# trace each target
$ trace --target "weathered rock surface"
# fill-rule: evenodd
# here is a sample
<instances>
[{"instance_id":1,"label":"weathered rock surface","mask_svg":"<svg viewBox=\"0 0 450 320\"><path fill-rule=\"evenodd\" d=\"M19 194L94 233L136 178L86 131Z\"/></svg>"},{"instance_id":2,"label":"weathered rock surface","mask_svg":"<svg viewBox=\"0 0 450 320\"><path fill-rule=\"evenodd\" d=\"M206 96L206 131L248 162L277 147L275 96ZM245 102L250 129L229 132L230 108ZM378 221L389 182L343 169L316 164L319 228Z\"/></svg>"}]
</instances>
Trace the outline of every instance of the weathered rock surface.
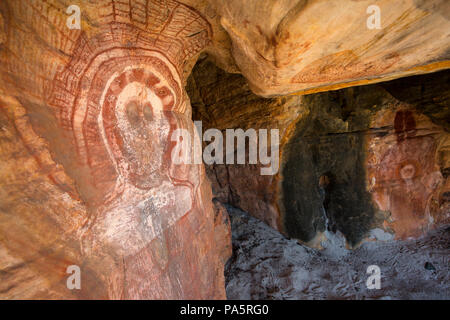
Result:
<instances>
[{"instance_id":1,"label":"weathered rock surface","mask_svg":"<svg viewBox=\"0 0 450 320\"><path fill-rule=\"evenodd\" d=\"M305 103L309 106L310 114L299 121L285 149L282 173L281 209L284 213L284 223L289 234L301 239L314 242L324 222L331 231L339 230L344 234L350 246L356 245L366 236L370 229L383 226L386 231L393 233L400 239L419 236L434 226L449 222L450 214L449 202L445 195L448 191L448 145L450 137L447 124L439 125L423 113L430 104L440 112L447 113L450 105L449 72L411 80L407 78L395 81L403 84L403 95L414 94L418 89L425 93L415 102L393 98L382 86L361 87L305 97ZM329 184L321 185L320 178L329 179ZM426 83L435 85L427 87Z\"/></svg>"},{"instance_id":2,"label":"weathered rock surface","mask_svg":"<svg viewBox=\"0 0 450 320\"><path fill-rule=\"evenodd\" d=\"M293 96L265 99L255 96L249 88L262 95L323 91L449 68L449 2L442 0L376 1L382 10L382 30L367 30L365 10L372 1L343 1L338 5L327 1L253 0L244 1L200 0L72 0L5 0L0 2L0 298L37 298L184 299L225 298L223 267L230 253L230 231L226 213L218 202L214 202L203 164L183 165L173 163L171 155L177 143L169 138L178 129L186 129L193 137L192 109L185 88L189 74L202 52L228 71L245 75L250 85L240 76L221 73L209 65L199 66L188 86L195 107L194 120L203 119L205 127L279 128L282 139L281 166L277 175L260 177L261 165L207 167L216 196L243 208L282 231L311 244L318 244L327 228L343 232L350 246L358 244L375 227L402 238L420 235L434 225L448 222L449 212L448 72L425 80L412 89L400 82L308 97ZM68 290L66 269L72 265L81 267L81 290ZM67 11L68 6L79 6L80 28L69 28L68 19L76 11Z\"/></svg>"},{"instance_id":3,"label":"weathered rock surface","mask_svg":"<svg viewBox=\"0 0 450 320\"><path fill-rule=\"evenodd\" d=\"M254 129L263 128L276 128L280 130L280 137L286 137L293 126L294 122L304 111L299 106L302 100L300 96L290 96L267 99L254 95L250 90L246 81L241 75L229 74L217 68L208 60L204 59L196 65L188 82L187 87L193 109L193 120L200 120L204 131L210 128L215 128L224 132L228 128ZM261 164L230 165L215 164L205 167L211 182L215 197L225 203L231 203L247 211L276 228L279 220L278 212L275 202L277 198L277 175L267 175L263 176L260 174Z\"/></svg>"},{"instance_id":4,"label":"weathered rock surface","mask_svg":"<svg viewBox=\"0 0 450 320\"><path fill-rule=\"evenodd\" d=\"M343 232L350 247L356 246L370 234L370 230L380 228L402 239L421 235L434 226L448 223L450 218L448 163L450 87L448 71L435 74L402 79L384 84L359 87L299 97L291 96L268 99L257 97L251 93L243 78L227 74L216 68L207 60L202 60L193 71L188 87L192 100L194 121L202 119L204 130L211 127L223 130L227 128L257 129L262 128L278 128L280 132L280 170L275 176L260 176L259 165L212 165L206 167L215 196L242 209L288 235L318 247L325 229Z\"/></svg>"},{"instance_id":5,"label":"weathered rock surface","mask_svg":"<svg viewBox=\"0 0 450 320\"><path fill-rule=\"evenodd\" d=\"M418 240L398 241L368 242L354 250L347 250L342 237L331 235L323 244L324 250L318 251L286 238L262 222L235 208L227 206L231 219L233 239L233 255L226 267L226 280L227 298L232 299L401 299L450 299L450 275L448 250L450 243L450 230L441 229L433 231L428 235ZM379 266L381 275L380 289L368 289L366 283L370 275L366 272L370 265Z\"/></svg>"},{"instance_id":6,"label":"weathered rock surface","mask_svg":"<svg viewBox=\"0 0 450 320\"><path fill-rule=\"evenodd\" d=\"M169 138L173 131L180 128L193 132L189 102L184 90L186 65L209 43L212 36L211 26L195 9L173 0L148 2L84 1L78 2L83 16L81 30L67 28L65 2L56 1L1 1L0 6L4 35L0 49L0 266L0 298L204 299L225 298L223 267L230 252L226 249L229 237L225 218L212 210L211 193L202 165L179 165L171 162L171 154L174 144ZM70 290L66 287L67 269L72 264L81 268L81 289Z\"/></svg>"},{"instance_id":7,"label":"weathered rock surface","mask_svg":"<svg viewBox=\"0 0 450 320\"><path fill-rule=\"evenodd\" d=\"M445 0L408 0L399 2L387 0L361 0L357 1L347 0L334 1L320 0L313 1L297 0L210 0L220 18L220 22L230 37L232 55L239 69L248 80L252 89L259 95L276 95L296 92L305 93L318 92L381 81L448 68L450 57L450 3ZM373 11L369 7L374 5L378 6L380 13L380 29L371 29L367 27L367 21L372 22Z\"/></svg>"}]
</instances>

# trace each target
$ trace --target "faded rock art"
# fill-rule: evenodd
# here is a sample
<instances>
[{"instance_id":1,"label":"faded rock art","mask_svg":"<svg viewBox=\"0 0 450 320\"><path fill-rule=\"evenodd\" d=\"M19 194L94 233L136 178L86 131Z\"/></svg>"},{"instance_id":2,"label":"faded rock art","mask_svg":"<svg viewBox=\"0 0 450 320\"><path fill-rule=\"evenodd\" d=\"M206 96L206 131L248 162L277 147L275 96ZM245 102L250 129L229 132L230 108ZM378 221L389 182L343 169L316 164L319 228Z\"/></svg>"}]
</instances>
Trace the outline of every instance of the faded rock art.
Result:
<instances>
[{"instance_id":1,"label":"faded rock art","mask_svg":"<svg viewBox=\"0 0 450 320\"><path fill-rule=\"evenodd\" d=\"M72 292L63 286L65 273L58 272L44 288L54 288L45 294L52 296L71 296L97 298L224 298L223 270L227 241L215 243L215 229L219 228L227 238L225 219L214 220L210 187L205 182L204 170L201 164L173 164L170 156L176 143L169 139L173 131L182 128L194 134L194 128L190 115L190 104L184 89L185 65L211 42L212 32L210 24L194 9L176 1L156 1L102 1L96 4L96 22L93 27L83 14L91 3L78 3L83 17L80 30L65 28L65 7L59 3L36 2L6 3L2 8L11 15L39 15L51 29L42 30L40 25L29 24L43 40L63 53L58 59L46 59L55 52L40 42L21 42L20 29L11 28L7 47L14 52L18 45L24 46L26 61L22 63L3 55L4 67L28 80L19 81L26 86L15 108L6 98L1 101L11 106L10 120L23 124L16 127L21 133L25 147L34 154L43 172L50 170L48 177L72 201L77 201L83 213L79 219L69 218L69 222L61 222L61 229L71 228L47 245L54 251L56 241L59 255L65 260L60 265L40 262L42 268L65 270L68 265L79 265L85 283L81 290ZM41 115L32 119L21 115L31 111ZM5 244L12 255L17 255L11 241ZM34 56L50 62L45 64L28 56L34 50ZM44 296L41 289L30 296ZM29 101L37 97L38 105ZM17 73L24 68L31 72Z\"/></svg>"},{"instance_id":2,"label":"faded rock art","mask_svg":"<svg viewBox=\"0 0 450 320\"><path fill-rule=\"evenodd\" d=\"M435 159L437 145L436 136L436 127L421 115L421 126L417 126L415 118L420 116L407 109L401 109L392 114L380 114L378 125L382 123L387 126L391 125L395 134L385 137L374 138L369 143L368 173L369 185L373 198L379 209L390 213L390 219L385 223L386 227L392 228L398 238L416 237L424 233L433 225L434 221L430 206L433 194L442 186L443 178ZM388 119L394 119L393 123L388 123Z\"/></svg>"},{"instance_id":3,"label":"faded rock art","mask_svg":"<svg viewBox=\"0 0 450 320\"><path fill-rule=\"evenodd\" d=\"M232 253L230 223L225 202L238 207L292 238L319 249L329 233L340 232L352 250L372 237L374 229L384 237L406 238L419 236L450 220L450 161L448 71L424 75L449 68L449 2L444 0L377 1L380 17L375 29L367 26L369 0L341 0L339 6L323 1L279 0L0 0L0 299L226 299L224 268ZM213 138L218 146L225 136L225 153L214 148L214 159L221 153L226 162L175 162L172 156L196 153ZM237 148L230 150L231 131L237 132ZM407 79L391 82L385 81L418 74L421 80ZM184 148L185 136L197 140ZM188 133L174 141L177 132ZM197 125L202 120L204 132Z\"/></svg>"}]
</instances>

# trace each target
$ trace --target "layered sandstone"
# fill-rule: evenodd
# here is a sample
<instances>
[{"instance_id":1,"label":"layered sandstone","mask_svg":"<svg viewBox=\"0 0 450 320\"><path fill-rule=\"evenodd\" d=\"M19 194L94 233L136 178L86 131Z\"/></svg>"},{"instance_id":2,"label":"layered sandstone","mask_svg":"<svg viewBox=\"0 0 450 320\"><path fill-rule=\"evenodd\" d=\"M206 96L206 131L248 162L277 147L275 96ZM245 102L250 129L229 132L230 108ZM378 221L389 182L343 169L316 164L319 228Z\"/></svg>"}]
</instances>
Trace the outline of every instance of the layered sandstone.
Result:
<instances>
[{"instance_id":1,"label":"layered sandstone","mask_svg":"<svg viewBox=\"0 0 450 320\"><path fill-rule=\"evenodd\" d=\"M343 234L350 248L371 236L372 230L383 230L399 239L419 236L438 225L448 223L450 218L448 166L449 156L449 72L403 79L380 85L367 86L305 96L290 96L266 99L253 95L242 76L228 74L213 66L206 58L194 68L188 87L192 102L194 119L203 121L204 130L210 127L221 129L232 128L252 129L265 128L276 128L280 130L280 168L277 174L270 176L261 176L258 165L216 164L206 167L215 196L223 202L231 203L291 237L299 239L313 246L320 246L325 229Z\"/></svg>"},{"instance_id":2,"label":"layered sandstone","mask_svg":"<svg viewBox=\"0 0 450 320\"><path fill-rule=\"evenodd\" d=\"M170 136L180 128L198 139L192 120L202 120L205 128L279 128L281 139L281 165L276 175L260 176L261 165L206 167L216 198L235 204L291 236L316 246L326 228L343 233L351 247L357 245L374 227L402 238L420 235L437 224L448 222L449 204L448 73L408 81L308 96L281 96L267 100L259 96L325 91L449 68L449 2L444 0L376 1L381 9L381 29L366 28L367 8L373 1L341 1L237 0L75 0L5 0L0 2L0 298L179 299L225 298L223 267L231 253L229 221L225 210L213 197L203 164L177 164L171 157L177 143ZM81 267L81 290L70 290L66 284L68 266ZM210 57L197 66L191 79L186 80L203 51ZM79 7L80 28L72 28L71 19ZM235 74L217 70L210 61ZM185 85L195 106L192 111Z\"/></svg>"},{"instance_id":3,"label":"layered sandstone","mask_svg":"<svg viewBox=\"0 0 450 320\"><path fill-rule=\"evenodd\" d=\"M225 298L223 274L223 266L230 252L225 249L229 240L229 226L219 213L213 211L210 188L201 165L178 165L171 162L171 153L175 143L170 140L171 133L179 127L193 132L189 101L184 91L185 66L211 41L212 28L197 10L176 1L161 1L124 3L116 1L78 2L83 17L81 30L69 29L66 24L66 7L63 1L7 1L0 4L4 35L0 52L1 70L1 215L1 297L6 298L35 298L190 299ZM81 268L81 290L69 290L66 285L67 269L72 264Z\"/></svg>"},{"instance_id":4,"label":"layered sandstone","mask_svg":"<svg viewBox=\"0 0 450 320\"><path fill-rule=\"evenodd\" d=\"M231 54L241 72L247 79L253 91L264 96L284 94L297 92L301 94L324 91L377 82L449 68L450 4L447 0L409 0L403 1L379 0L342 0L338 1L318 0L313 1L293 0L210 0L220 19L220 23L230 37ZM372 26L375 12L379 13L379 25ZM221 54L214 54L219 63L226 60ZM225 67L229 65L225 62L220 66Z\"/></svg>"}]
</instances>

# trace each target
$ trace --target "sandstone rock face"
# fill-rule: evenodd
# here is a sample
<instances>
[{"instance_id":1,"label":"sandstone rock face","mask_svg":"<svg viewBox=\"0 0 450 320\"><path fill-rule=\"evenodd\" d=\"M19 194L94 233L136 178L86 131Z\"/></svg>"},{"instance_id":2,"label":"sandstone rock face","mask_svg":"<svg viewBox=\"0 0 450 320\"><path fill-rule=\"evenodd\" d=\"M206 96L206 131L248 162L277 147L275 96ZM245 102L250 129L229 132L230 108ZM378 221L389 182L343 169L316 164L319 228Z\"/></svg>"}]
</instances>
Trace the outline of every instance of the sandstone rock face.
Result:
<instances>
[{"instance_id":1,"label":"sandstone rock face","mask_svg":"<svg viewBox=\"0 0 450 320\"><path fill-rule=\"evenodd\" d=\"M382 230L401 239L418 236L437 225L448 223L450 216L448 193L449 93L448 72L402 79L383 84L299 97L295 96L267 99L257 97L250 92L243 79L236 75L227 75L204 59L194 69L188 87L192 100L194 120L202 119L204 128L274 128L280 129L280 151L281 163L279 173L273 176L261 176L257 165L218 165L206 166L215 196L244 210L290 236L319 247L326 229L344 234L348 247L354 247L371 235L371 230Z\"/></svg>"},{"instance_id":2,"label":"sandstone rock face","mask_svg":"<svg viewBox=\"0 0 450 320\"><path fill-rule=\"evenodd\" d=\"M415 80L304 97L290 96L266 99L254 95L276 95L323 91L449 68L449 2L444 0L375 1L381 9L381 29L366 28L367 8L373 1L330 1L226 0L88 0L84 1L42 0L0 1L0 298L177 299L225 298L223 267L230 254L230 231L226 211L213 197L207 171L217 200L233 203L282 231L312 245L319 245L326 229L343 233L350 247L359 244L375 227L402 238L420 235L434 225L449 222L449 102L448 73ZM280 130L281 162L276 175L260 176L261 164L239 166L225 165L179 164L172 158L178 142L171 136L181 128L198 139L192 120L202 120L205 128L275 128ZM67 288L68 267L75 265L81 269L81 289ZM187 80L197 60L205 51L210 58L199 63L191 80ZM245 75L227 74L212 66L210 59L228 71ZM186 84L194 105L193 111L185 88Z\"/></svg>"},{"instance_id":3,"label":"sandstone rock face","mask_svg":"<svg viewBox=\"0 0 450 320\"><path fill-rule=\"evenodd\" d=\"M230 236L225 218L213 211L210 188L202 165L181 165L172 163L171 154L175 144L170 138L173 131L181 128L193 132L189 103L184 88L185 67L209 43L212 36L211 26L197 10L177 1L136 1L124 3L116 1L77 2L83 17L80 30L67 28L64 1L3 1L0 6L2 32L0 52L1 70L0 96L1 150L0 211L1 298L41 298L184 299L225 298L223 266L230 252L226 248ZM67 269L72 264L81 268L81 290L69 290L66 285Z\"/></svg>"},{"instance_id":4,"label":"sandstone rock face","mask_svg":"<svg viewBox=\"0 0 450 320\"><path fill-rule=\"evenodd\" d=\"M397 1L383 0L335 1L319 0L313 1L293 0L210 0L220 18L220 23L227 32L231 40L232 55L239 69L248 80L253 91L266 96L296 92L305 93L317 92L386 80L414 74L424 73L449 67L450 3L445 0L415 0ZM375 10L380 10L380 28L372 28Z\"/></svg>"},{"instance_id":5,"label":"sandstone rock face","mask_svg":"<svg viewBox=\"0 0 450 320\"><path fill-rule=\"evenodd\" d=\"M294 122L304 111L299 107L302 99L298 96L289 96L270 99L265 99L252 94L247 83L241 75L229 74L217 68L209 61L205 59L198 63L189 79L187 87L193 109L193 119L202 121L203 130L210 128L216 128L224 132L228 128L240 128L244 130L263 128L275 128L280 130L280 137L285 137L292 130ZM277 181L279 175L260 175L262 164L252 164L244 165L236 165L214 164L206 167L207 174L210 179L215 196L222 202L233 204L254 215L275 228L279 227L279 213L276 203L278 195Z\"/></svg>"},{"instance_id":6,"label":"sandstone rock face","mask_svg":"<svg viewBox=\"0 0 450 320\"><path fill-rule=\"evenodd\" d=\"M419 87L405 87L406 92L421 90L420 84L433 82L436 86L428 89L434 92L433 101L427 101L430 91L414 103L395 99L381 86L360 87L337 92L305 97L305 103L310 106L310 114L298 122L284 154L281 209L285 214L284 223L289 234L316 244L324 223L329 230L342 232L351 248L369 235L371 229L380 227L400 239L420 236L435 225L449 220L450 209L445 194L449 189L446 175L448 156L448 126L439 126L423 113L425 104L432 102L436 109L448 109L448 82L438 82L448 77L448 72L430 77L425 77L418 81ZM410 80L406 78L396 81L407 84ZM327 180L325 184L320 181Z\"/></svg>"}]
</instances>

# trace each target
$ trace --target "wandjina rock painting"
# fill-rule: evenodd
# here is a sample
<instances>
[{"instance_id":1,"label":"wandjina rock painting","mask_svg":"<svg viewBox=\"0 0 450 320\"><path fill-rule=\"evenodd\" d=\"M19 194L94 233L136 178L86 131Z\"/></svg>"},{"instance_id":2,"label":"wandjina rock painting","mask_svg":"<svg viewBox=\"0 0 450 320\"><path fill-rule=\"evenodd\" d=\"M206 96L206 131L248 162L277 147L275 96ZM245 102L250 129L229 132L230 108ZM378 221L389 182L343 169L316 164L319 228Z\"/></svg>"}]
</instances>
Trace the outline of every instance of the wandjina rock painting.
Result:
<instances>
[{"instance_id":1,"label":"wandjina rock painting","mask_svg":"<svg viewBox=\"0 0 450 320\"><path fill-rule=\"evenodd\" d=\"M446 228L450 221L450 140L449 135L450 103L450 2L443 0L372 1L284 0L73 0L4 0L0 2L0 299L210 299L403 298L448 298L448 253L442 243L449 243ZM390 278L366 287L368 266ZM422 267L409 278L395 278L410 262ZM373 250L398 257L401 263L387 266ZM419 289L421 272L434 272L429 285ZM199 161L175 161L174 157L200 154ZM409 256L412 247L420 251L421 241L427 244L422 256ZM364 287L358 292L340 290L350 284ZM338 264L354 256L354 263ZM313 257L323 254L320 265ZM317 268L317 273L307 273L309 267ZM342 281L345 271L352 275Z\"/></svg>"}]
</instances>

